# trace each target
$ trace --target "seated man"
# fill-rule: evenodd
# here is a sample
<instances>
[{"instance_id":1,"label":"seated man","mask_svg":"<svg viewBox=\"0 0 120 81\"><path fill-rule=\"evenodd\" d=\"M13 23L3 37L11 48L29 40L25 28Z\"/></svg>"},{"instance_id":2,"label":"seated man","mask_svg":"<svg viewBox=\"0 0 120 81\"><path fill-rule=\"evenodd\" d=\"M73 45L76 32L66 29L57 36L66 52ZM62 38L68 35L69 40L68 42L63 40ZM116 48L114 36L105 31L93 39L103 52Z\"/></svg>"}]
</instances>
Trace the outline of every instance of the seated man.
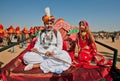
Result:
<instances>
[{"instance_id":1,"label":"seated man","mask_svg":"<svg viewBox=\"0 0 120 81\"><path fill-rule=\"evenodd\" d=\"M44 23L45 27L45 29L41 31L39 31L39 33L38 38L34 46L31 50L31 51L26 53L23 57L23 60L26 65L26 67L24 69L25 71L30 70L33 68L38 68L39 66L41 70L45 73L51 72L62 71L60 72L67 70L71 65L71 59L69 55L66 51L62 50L62 44L63 46L62 38L60 32L53 29L54 21L54 16L47 15L49 14L47 12L46 14L42 19ZM47 9L49 9L48 7Z\"/></svg>"}]
</instances>

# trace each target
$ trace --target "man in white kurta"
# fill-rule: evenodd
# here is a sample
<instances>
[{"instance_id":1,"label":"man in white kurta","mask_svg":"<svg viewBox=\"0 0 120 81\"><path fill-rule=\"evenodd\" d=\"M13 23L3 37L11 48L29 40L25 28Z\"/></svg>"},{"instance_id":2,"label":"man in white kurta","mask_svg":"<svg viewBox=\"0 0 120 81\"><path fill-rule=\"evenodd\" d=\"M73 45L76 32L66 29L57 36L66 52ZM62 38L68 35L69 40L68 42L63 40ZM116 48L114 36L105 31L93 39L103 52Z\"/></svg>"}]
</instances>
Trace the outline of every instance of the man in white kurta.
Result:
<instances>
[{"instance_id":1,"label":"man in white kurta","mask_svg":"<svg viewBox=\"0 0 120 81\"><path fill-rule=\"evenodd\" d=\"M34 66L35 64L39 65L40 69L45 73L51 72L55 72L59 70L62 71L64 71L68 69L71 65L70 66L71 62L71 59L69 55L66 51L62 50L63 42L62 43L62 38L60 32L53 29L54 20L50 19L47 20L49 21L44 21L44 17L43 19L45 27L45 30L39 32L38 38L35 44L33 50L32 48L32 52L28 52L23 56L23 60L25 64L27 64L25 68L24 67L25 72L27 70L31 70ZM55 30L56 32L56 33L54 32ZM60 59L55 59L58 58ZM54 58L55 57L57 58Z\"/></svg>"}]
</instances>

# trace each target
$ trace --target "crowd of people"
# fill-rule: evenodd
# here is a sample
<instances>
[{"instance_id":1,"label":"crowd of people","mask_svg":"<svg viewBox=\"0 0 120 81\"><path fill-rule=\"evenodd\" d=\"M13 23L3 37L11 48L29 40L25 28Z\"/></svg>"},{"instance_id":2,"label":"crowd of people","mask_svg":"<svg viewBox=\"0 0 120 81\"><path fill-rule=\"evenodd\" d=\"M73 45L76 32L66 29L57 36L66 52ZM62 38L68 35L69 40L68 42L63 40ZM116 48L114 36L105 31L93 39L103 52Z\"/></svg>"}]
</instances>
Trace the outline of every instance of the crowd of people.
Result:
<instances>
[{"instance_id":1,"label":"crowd of people","mask_svg":"<svg viewBox=\"0 0 120 81\"><path fill-rule=\"evenodd\" d=\"M21 29L19 26L15 27L14 28L11 24L8 28L5 29L3 25L1 23L0 26L0 47L8 46L9 45L15 42L17 42L21 40L25 39L29 37L32 37L34 34L35 36L35 34L37 31L42 29L44 27L40 26L38 27L34 26L36 27L30 27L32 28L28 29L25 27ZM30 41L26 41L20 44L20 48L21 48L26 45L26 43L31 41L33 39L28 40Z\"/></svg>"},{"instance_id":2,"label":"crowd of people","mask_svg":"<svg viewBox=\"0 0 120 81\"><path fill-rule=\"evenodd\" d=\"M102 40L107 39L111 39L111 40L114 44L115 40L119 40L120 38L120 32L119 31L117 32L99 32L93 33L94 35L95 40L102 39Z\"/></svg>"}]
</instances>

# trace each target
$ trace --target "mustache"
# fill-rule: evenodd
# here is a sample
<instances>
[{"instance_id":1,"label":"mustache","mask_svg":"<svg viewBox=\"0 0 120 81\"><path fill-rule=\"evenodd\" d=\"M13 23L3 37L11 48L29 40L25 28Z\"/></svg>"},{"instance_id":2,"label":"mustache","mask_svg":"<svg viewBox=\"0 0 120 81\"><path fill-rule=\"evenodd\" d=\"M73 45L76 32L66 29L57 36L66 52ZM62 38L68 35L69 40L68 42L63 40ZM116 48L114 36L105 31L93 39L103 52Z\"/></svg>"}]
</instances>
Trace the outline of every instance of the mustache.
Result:
<instances>
[{"instance_id":1,"label":"mustache","mask_svg":"<svg viewBox=\"0 0 120 81\"><path fill-rule=\"evenodd\" d=\"M52 30L54 28L51 26L44 28L47 30Z\"/></svg>"},{"instance_id":2,"label":"mustache","mask_svg":"<svg viewBox=\"0 0 120 81\"><path fill-rule=\"evenodd\" d=\"M53 26L47 26L49 27L45 27L48 28L53 28Z\"/></svg>"}]
</instances>

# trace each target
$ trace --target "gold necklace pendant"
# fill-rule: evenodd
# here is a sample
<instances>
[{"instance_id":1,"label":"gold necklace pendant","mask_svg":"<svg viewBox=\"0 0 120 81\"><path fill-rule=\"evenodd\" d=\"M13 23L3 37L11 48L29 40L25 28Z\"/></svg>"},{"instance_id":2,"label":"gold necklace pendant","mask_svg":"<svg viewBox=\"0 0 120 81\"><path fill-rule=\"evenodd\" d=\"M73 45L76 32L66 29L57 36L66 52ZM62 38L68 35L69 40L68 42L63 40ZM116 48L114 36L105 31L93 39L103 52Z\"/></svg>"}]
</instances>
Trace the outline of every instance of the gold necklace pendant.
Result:
<instances>
[{"instance_id":1,"label":"gold necklace pendant","mask_svg":"<svg viewBox=\"0 0 120 81\"><path fill-rule=\"evenodd\" d=\"M47 34L46 32L45 39L47 41L49 41L49 43L52 41L53 37L53 33L52 32L48 32Z\"/></svg>"}]
</instances>

